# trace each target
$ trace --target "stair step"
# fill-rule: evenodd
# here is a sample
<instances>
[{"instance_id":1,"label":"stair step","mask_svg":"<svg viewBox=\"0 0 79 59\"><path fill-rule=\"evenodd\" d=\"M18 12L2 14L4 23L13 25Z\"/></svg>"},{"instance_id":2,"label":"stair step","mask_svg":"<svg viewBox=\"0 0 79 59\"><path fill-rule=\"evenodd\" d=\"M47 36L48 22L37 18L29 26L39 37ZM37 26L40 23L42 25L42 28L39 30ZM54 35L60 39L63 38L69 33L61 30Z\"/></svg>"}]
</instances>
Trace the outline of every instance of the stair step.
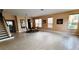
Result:
<instances>
[{"instance_id":1,"label":"stair step","mask_svg":"<svg viewBox=\"0 0 79 59\"><path fill-rule=\"evenodd\" d=\"M2 24L0 24L0 26L5 26Z\"/></svg>"},{"instance_id":2,"label":"stair step","mask_svg":"<svg viewBox=\"0 0 79 59\"><path fill-rule=\"evenodd\" d=\"M4 29L2 30L0 30L0 32L3 32L7 30Z\"/></svg>"},{"instance_id":3,"label":"stair step","mask_svg":"<svg viewBox=\"0 0 79 59\"><path fill-rule=\"evenodd\" d=\"M0 37L0 40L5 39L10 37L8 36L3 36L5 37Z\"/></svg>"},{"instance_id":4,"label":"stair step","mask_svg":"<svg viewBox=\"0 0 79 59\"><path fill-rule=\"evenodd\" d=\"M4 28L5 27L0 25L0 28Z\"/></svg>"},{"instance_id":5,"label":"stair step","mask_svg":"<svg viewBox=\"0 0 79 59\"><path fill-rule=\"evenodd\" d=\"M0 31L0 33L6 33L6 31Z\"/></svg>"},{"instance_id":6,"label":"stair step","mask_svg":"<svg viewBox=\"0 0 79 59\"><path fill-rule=\"evenodd\" d=\"M7 34L7 32L0 32L0 35L5 34Z\"/></svg>"},{"instance_id":7,"label":"stair step","mask_svg":"<svg viewBox=\"0 0 79 59\"><path fill-rule=\"evenodd\" d=\"M8 34L3 34L1 35L0 36L1 37L8 36Z\"/></svg>"},{"instance_id":8,"label":"stair step","mask_svg":"<svg viewBox=\"0 0 79 59\"><path fill-rule=\"evenodd\" d=\"M5 27L2 25L0 25L0 27Z\"/></svg>"},{"instance_id":9,"label":"stair step","mask_svg":"<svg viewBox=\"0 0 79 59\"><path fill-rule=\"evenodd\" d=\"M3 25L3 23L0 23L0 25Z\"/></svg>"},{"instance_id":10,"label":"stair step","mask_svg":"<svg viewBox=\"0 0 79 59\"><path fill-rule=\"evenodd\" d=\"M3 22L1 20L0 23L0 40L4 39L9 38L8 33L7 34L6 29Z\"/></svg>"},{"instance_id":11,"label":"stair step","mask_svg":"<svg viewBox=\"0 0 79 59\"><path fill-rule=\"evenodd\" d=\"M0 30L5 30L5 28L0 28Z\"/></svg>"},{"instance_id":12,"label":"stair step","mask_svg":"<svg viewBox=\"0 0 79 59\"><path fill-rule=\"evenodd\" d=\"M6 34L8 32L4 31L1 31L0 34Z\"/></svg>"},{"instance_id":13,"label":"stair step","mask_svg":"<svg viewBox=\"0 0 79 59\"><path fill-rule=\"evenodd\" d=\"M9 37L4 39L1 39L0 42L3 42L9 40L14 39L14 35L13 37Z\"/></svg>"}]
</instances>

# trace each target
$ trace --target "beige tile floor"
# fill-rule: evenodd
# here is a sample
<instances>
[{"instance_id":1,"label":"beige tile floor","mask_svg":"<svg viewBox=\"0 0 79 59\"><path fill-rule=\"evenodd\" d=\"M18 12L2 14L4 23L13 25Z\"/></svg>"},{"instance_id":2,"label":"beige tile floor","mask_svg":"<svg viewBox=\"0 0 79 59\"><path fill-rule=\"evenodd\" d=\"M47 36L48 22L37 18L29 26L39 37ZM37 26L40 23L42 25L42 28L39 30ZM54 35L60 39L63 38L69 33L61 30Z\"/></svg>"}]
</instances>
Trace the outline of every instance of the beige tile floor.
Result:
<instances>
[{"instance_id":1,"label":"beige tile floor","mask_svg":"<svg viewBox=\"0 0 79 59\"><path fill-rule=\"evenodd\" d=\"M52 32L36 32L34 33L17 33L15 34L15 38L11 40L3 41L5 42L0 42L0 49L3 50L70 50L68 49L72 50L76 50L79 49L79 38L75 36L63 34Z\"/></svg>"}]
</instances>

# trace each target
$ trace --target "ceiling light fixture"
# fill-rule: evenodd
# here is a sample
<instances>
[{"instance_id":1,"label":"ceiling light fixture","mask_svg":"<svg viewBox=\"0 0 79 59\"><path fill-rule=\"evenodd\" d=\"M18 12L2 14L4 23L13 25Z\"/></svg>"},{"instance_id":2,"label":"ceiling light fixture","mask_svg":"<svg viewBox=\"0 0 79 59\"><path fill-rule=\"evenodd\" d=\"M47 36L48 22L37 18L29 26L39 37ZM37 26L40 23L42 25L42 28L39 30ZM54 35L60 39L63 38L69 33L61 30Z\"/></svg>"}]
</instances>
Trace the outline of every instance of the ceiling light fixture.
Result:
<instances>
[{"instance_id":1,"label":"ceiling light fixture","mask_svg":"<svg viewBox=\"0 0 79 59\"><path fill-rule=\"evenodd\" d=\"M44 9L39 9L42 11L44 11Z\"/></svg>"}]
</instances>

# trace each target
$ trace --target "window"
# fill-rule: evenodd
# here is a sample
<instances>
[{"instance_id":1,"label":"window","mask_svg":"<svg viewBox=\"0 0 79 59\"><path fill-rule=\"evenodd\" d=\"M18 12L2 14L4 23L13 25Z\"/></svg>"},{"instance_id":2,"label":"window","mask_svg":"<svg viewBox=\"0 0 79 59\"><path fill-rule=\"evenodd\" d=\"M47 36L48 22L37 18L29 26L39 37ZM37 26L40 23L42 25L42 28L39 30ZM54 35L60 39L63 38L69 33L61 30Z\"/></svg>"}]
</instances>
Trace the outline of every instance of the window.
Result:
<instances>
[{"instance_id":1,"label":"window","mask_svg":"<svg viewBox=\"0 0 79 59\"><path fill-rule=\"evenodd\" d=\"M35 27L38 27L39 23L38 24L38 19L36 19L35 22Z\"/></svg>"},{"instance_id":2,"label":"window","mask_svg":"<svg viewBox=\"0 0 79 59\"><path fill-rule=\"evenodd\" d=\"M68 29L77 29L78 26L79 14L74 14L76 15L70 15L69 18Z\"/></svg>"},{"instance_id":3,"label":"window","mask_svg":"<svg viewBox=\"0 0 79 59\"><path fill-rule=\"evenodd\" d=\"M10 26L8 25L13 25L13 22L11 21L6 21L7 25Z\"/></svg>"},{"instance_id":4,"label":"window","mask_svg":"<svg viewBox=\"0 0 79 59\"><path fill-rule=\"evenodd\" d=\"M42 27L42 19L36 19L35 21L36 25L34 26L38 27Z\"/></svg>"},{"instance_id":5,"label":"window","mask_svg":"<svg viewBox=\"0 0 79 59\"><path fill-rule=\"evenodd\" d=\"M48 28L52 28L53 26L53 18L48 18Z\"/></svg>"}]
</instances>

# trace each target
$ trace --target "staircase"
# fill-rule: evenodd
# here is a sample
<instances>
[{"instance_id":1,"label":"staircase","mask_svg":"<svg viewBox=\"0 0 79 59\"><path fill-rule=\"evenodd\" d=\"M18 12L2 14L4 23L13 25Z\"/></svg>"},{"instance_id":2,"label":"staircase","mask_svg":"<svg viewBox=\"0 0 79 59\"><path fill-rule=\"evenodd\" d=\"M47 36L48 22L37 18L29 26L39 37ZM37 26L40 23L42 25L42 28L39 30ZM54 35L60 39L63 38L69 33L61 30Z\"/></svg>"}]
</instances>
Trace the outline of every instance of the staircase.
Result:
<instances>
[{"instance_id":1,"label":"staircase","mask_svg":"<svg viewBox=\"0 0 79 59\"><path fill-rule=\"evenodd\" d=\"M0 21L0 40L7 38L9 38L8 34L7 33L6 29L2 21Z\"/></svg>"},{"instance_id":2,"label":"staircase","mask_svg":"<svg viewBox=\"0 0 79 59\"><path fill-rule=\"evenodd\" d=\"M5 19L2 15L1 9L0 11L0 41L3 41L9 39L13 39L14 37L13 38L8 27L5 21Z\"/></svg>"}]
</instances>

